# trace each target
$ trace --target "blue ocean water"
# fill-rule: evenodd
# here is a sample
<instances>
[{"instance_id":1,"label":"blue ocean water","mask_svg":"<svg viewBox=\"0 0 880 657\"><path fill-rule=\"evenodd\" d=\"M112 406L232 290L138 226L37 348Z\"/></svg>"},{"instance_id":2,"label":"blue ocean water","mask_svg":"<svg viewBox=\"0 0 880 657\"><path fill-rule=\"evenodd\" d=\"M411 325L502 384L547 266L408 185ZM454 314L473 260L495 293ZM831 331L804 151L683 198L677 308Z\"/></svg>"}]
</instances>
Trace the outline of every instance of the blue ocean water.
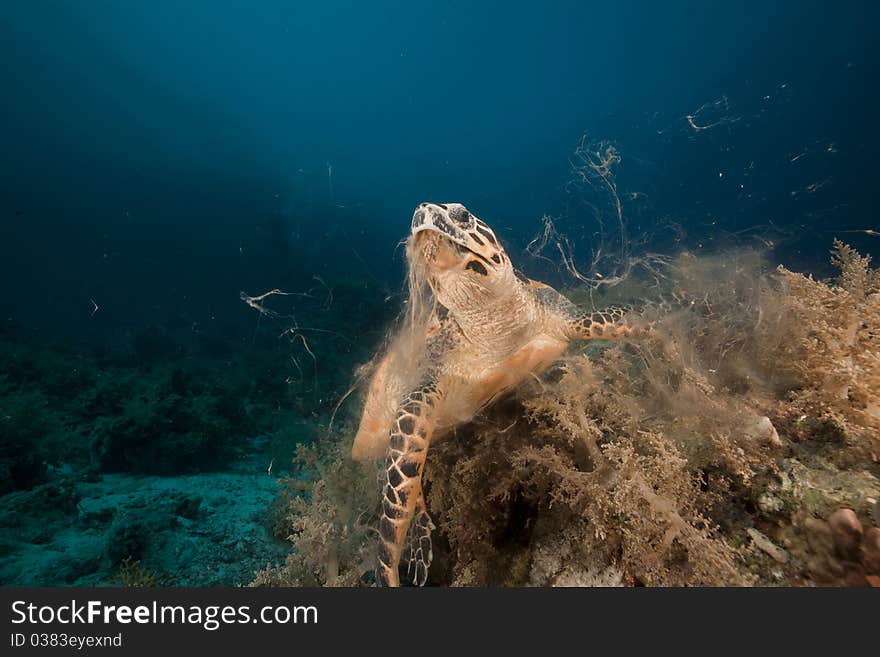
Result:
<instances>
[{"instance_id":1,"label":"blue ocean water","mask_svg":"<svg viewBox=\"0 0 880 657\"><path fill-rule=\"evenodd\" d=\"M83 476L93 488L123 474L194 477L236 463L262 477L288 462L291 444L309 439L346 390L356 364L367 359L401 306L404 239L414 207L423 200L461 202L491 225L528 272L564 284L563 276L524 254L547 214L587 265L604 229L620 238L606 191L584 180L581 154L615 149L614 178L632 251L718 250L743 244L762 245L773 261L819 276L829 275L828 253L835 236L868 255L880 255L877 199L880 59L875 31L880 12L876 2L791 0L771 2L342 2L61 2L10 0L0 10L0 140L5 164L0 186L0 313L2 414L17 421L16 433L1 424L7 496L54 484L41 503L28 498L17 505L52 509L59 533L2 539L2 582L79 584L104 582L123 556L145 560L155 570L182 570L202 544L173 545L174 555L134 538L144 530L178 532L210 497L182 486L163 519L121 518L93 500L106 495L56 483ZM249 554L257 563L275 556L217 531L215 552ZM63 544L68 574L35 546ZM229 583L247 575L224 572L216 577L187 575L187 583ZM98 538L85 540L64 523L73 516ZM242 530L254 546L271 543L256 525ZM292 295L266 297L262 316L252 299L274 288ZM37 444L24 465L10 457Z\"/></svg>"}]
</instances>

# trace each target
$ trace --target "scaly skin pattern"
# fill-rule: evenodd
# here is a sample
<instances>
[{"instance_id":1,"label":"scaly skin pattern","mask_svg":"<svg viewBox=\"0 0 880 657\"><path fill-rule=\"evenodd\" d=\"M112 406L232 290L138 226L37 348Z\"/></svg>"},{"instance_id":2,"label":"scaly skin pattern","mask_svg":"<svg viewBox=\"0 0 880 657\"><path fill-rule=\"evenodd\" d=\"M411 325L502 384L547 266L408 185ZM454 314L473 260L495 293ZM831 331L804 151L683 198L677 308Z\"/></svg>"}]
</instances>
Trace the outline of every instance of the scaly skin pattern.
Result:
<instances>
[{"instance_id":1,"label":"scaly skin pattern","mask_svg":"<svg viewBox=\"0 0 880 657\"><path fill-rule=\"evenodd\" d=\"M650 330L646 325L629 323L624 310L615 308L585 313L548 285L530 280L516 271L491 228L459 204L422 203L414 213L407 251L410 267L426 273L434 303L423 351L428 362L417 383L408 387L401 373L408 355L390 351L378 365L370 385L362 419L351 451L355 460L385 460L377 583L381 585L398 586L400 562L408 545L408 575L416 586L425 584L432 556L430 535L433 526L426 509L421 480L429 444L458 424L467 420L496 397L552 364L573 340L639 338Z\"/></svg>"}]
</instances>

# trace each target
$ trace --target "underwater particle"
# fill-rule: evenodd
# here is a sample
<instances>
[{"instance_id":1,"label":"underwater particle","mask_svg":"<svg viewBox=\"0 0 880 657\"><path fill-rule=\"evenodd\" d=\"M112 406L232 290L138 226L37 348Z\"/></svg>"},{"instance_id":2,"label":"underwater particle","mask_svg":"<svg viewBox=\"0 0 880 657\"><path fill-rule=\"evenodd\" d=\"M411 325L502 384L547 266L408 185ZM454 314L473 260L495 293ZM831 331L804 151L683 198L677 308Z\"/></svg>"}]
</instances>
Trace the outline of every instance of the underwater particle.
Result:
<instances>
[{"instance_id":1,"label":"underwater particle","mask_svg":"<svg viewBox=\"0 0 880 657\"><path fill-rule=\"evenodd\" d=\"M686 115L685 119L690 127L696 132L711 129L718 126L735 123L739 121L741 117L733 116L729 115L730 107L730 103L726 95L714 101L707 102L691 114ZM702 116L706 114L710 116Z\"/></svg>"},{"instance_id":2,"label":"underwater particle","mask_svg":"<svg viewBox=\"0 0 880 657\"><path fill-rule=\"evenodd\" d=\"M828 523L832 531L832 536L836 547L841 554L845 556L850 556L856 553L860 544L863 532L863 528L861 523L853 510L846 508L841 508L830 515L828 519Z\"/></svg>"},{"instance_id":3,"label":"underwater particle","mask_svg":"<svg viewBox=\"0 0 880 657\"><path fill-rule=\"evenodd\" d=\"M772 558L779 563L787 563L789 559L788 551L776 545L766 536L755 528L750 528L746 531L752 539L756 547L767 554Z\"/></svg>"}]
</instances>

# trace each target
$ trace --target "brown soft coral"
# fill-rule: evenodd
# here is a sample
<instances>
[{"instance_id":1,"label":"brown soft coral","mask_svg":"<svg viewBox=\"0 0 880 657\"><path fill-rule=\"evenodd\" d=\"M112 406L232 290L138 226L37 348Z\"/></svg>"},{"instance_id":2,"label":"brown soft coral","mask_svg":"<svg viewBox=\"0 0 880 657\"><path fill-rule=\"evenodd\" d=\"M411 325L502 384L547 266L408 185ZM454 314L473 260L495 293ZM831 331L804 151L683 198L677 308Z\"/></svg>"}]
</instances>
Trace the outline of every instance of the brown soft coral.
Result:
<instances>
[{"instance_id":1,"label":"brown soft coral","mask_svg":"<svg viewBox=\"0 0 880 657\"><path fill-rule=\"evenodd\" d=\"M794 403L821 418L830 418L842 426L847 433L860 438L870 445L875 452L880 448L880 347L880 271L870 268L870 257L863 257L841 241L835 241L832 262L841 270L837 280L831 283L821 282L781 267L776 271L784 286L779 293L779 300L789 313L789 322L805 328L791 355L791 363L800 380L801 388L794 396Z\"/></svg>"},{"instance_id":2,"label":"brown soft coral","mask_svg":"<svg viewBox=\"0 0 880 657\"><path fill-rule=\"evenodd\" d=\"M429 501L456 557L452 583L488 585L547 585L565 582L612 581L611 572L631 583L676 584L732 584L751 581L736 568L737 555L697 508L705 501L696 478L673 443L660 435L640 430L627 411L597 385L588 361L576 358L569 361L558 381L529 392L522 406L509 400L507 411L524 415L515 425L504 427L497 422L470 425L456 438L437 446L428 462ZM555 573L549 570L547 549L564 554ZM571 529L579 526L579 541L571 542Z\"/></svg>"},{"instance_id":3,"label":"brown soft coral","mask_svg":"<svg viewBox=\"0 0 880 657\"><path fill-rule=\"evenodd\" d=\"M375 522L378 499L375 469L352 461L343 455L339 444L323 447L299 445L294 462L299 468L300 477L285 479L286 491L278 501L278 527L287 527L293 550L283 566L270 566L258 573L253 585L294 586L353 586L359 584L366 573L372 570L375 558L374 541L367 540Z\"/></svg>"}]
</instances>

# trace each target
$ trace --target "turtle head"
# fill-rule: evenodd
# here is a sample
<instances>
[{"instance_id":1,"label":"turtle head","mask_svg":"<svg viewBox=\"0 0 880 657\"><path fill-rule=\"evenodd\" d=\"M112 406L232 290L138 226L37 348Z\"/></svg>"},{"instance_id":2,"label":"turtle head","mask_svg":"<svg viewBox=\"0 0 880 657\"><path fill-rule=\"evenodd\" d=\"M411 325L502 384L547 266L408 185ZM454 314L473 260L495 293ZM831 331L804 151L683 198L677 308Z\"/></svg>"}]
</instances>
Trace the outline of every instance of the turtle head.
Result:
<instances>
[{"instance_id":1,"label":"turtle head","mask_svg":"<svg viewBox=\"0 0 880 657\"><path fill-rule=\"evenodd\" d=\"M491 228L460 204L421 203L416 209L411 224L410 257L424 267L430 284L441 302L448 307L457 300L464 302L502 293L509 288L514 275L510 260Z\"/></svg>"}]
</instances>

